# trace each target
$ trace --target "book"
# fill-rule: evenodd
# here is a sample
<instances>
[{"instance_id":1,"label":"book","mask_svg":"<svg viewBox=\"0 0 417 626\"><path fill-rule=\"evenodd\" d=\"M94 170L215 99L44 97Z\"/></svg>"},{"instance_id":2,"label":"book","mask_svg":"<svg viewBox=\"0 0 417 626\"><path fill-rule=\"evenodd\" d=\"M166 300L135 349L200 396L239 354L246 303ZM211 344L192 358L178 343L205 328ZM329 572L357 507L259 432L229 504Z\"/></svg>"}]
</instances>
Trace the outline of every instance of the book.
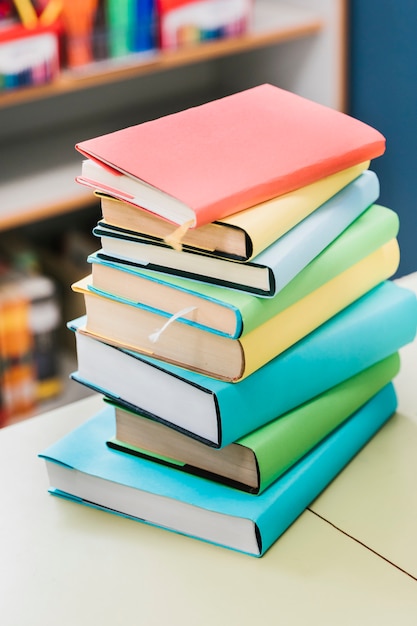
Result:
<instances>
[{"instance_id":1,"label":"book","mask_svg":"<svg viewBox=\"0 0 417 626\"><path fill-rule=\"evenodd\" d=\"M91 267L91 279L88 288L104 295L113 295L150 308L168 318L180 311L190 311L177 318L184 323L235 338L247 333L327 282L396 236L399 228L399 218L395 212L379 205L372 205L280 291L273 298L259 298L254 295L183 278L101 259L95 252L87 257Z\"/></svg>"},{"instance_id":2,"label":"book","mask_svg":"<svg viewBox=\"0 0 417 626\"><path fill-rule=\"evenodd\" d=\"M303 456L368 401L397 375L400 363L399 354L395 353L309 401L299 406L224 448L217 450L152 419L129 410L114 403L116 430L115 436L107 442L110 447L146 458L256 494L261 493Z\"/></svg>"},{"instance_id":3,"label":"book","mask_svg":"<svg viewBox=\"0 0 417 626\"><path fill-rule=\"evenodd\" d=\"M135 11L134 0L106 0L106 20L108 32L108 46L111 57L122 57L127 55L133 51L133 32L135 27L134 22L134 13Z\"/></svg>"},{"instance_id":4,"label":"book","mask_svg":"<svg viewBox=\"0 0 417 626\"><path fill-rule=\"evenodd\" d=\"M200 226L301 187L354 165L380 156L385 151L385 139L379 131L348 115L269 84L264 84L162 117L79 142L75 147L82 155L98 163L113 174L113 185L101 185L100 181L77 177L78 182L139 206L174 223L191 227Z\"/></svg>"},{"instance_id":5,"label":"book","mask_svg":"<svg viewBox=\"0 0 417 626\"><path fill-rule=\"evenodd\" d=\"M371 289L394 274L399 265L399 250L397 240L393 239L334 278L238 339L233 339L182 323L178 319L182 312L168 319L144 307L139 307L129 301L119 299L111 295L104 296L90 290L88 277L73 284L73 290L83 295L86 312L86 332L117 346L124 347L221 379L233 382L243 379L298 341Z\"/></svg>"},{"instance_id":6,"label":"book","mask_svg":"<svg viewBox=\"0 0 417 626\"><path fill-rule=\"evenodd\" d=\"M131 49L136 52L141 51L147 51L155 49L157 45L157 22L158 18L157 11L156 0L135 0L133 7L133 22L134 24Z\"/></svg>"},{"instance_id":7,"label":"book","mask_svg":"<svg viewBox=\"0 0 417 626\"><path fill-rule=\"evenodd\" d=\"M156 4L155 0L106 0L105 5L105 12L108 46L110 57L124 57L134 52L153 51L156 45Z\"/></svg>"},{"instance_id":8,"label":"book","mask_svg":"<svg viewBox=\"0 0 417 626\"><path fill-rule=\"evenodd\" d=\"M256 496L134 456L110 449L106 443L114 432L114 414L110 407L100 412L38 455L46 464L51 494L82 504L196 538L258 557L262 556L306 508L389 419L394 413L398 402L391 382L363 407L261 494Z\"/></svg>"},{"instance_id":9,"label":"book","mask_svg":"<svg viewBox=\"0 0 417 626\"><path fill-rule=\"evenodd\" d=\"M101 241L101 250L97 253L100 257L128 264L135 264L146 268L248 292L264 297L271 297L279 291L377 199L379 195L379 182L375 173L367 170L356 179L300 222L249 262L241 263L224 258L219 258L191 251L176 250L160 242L153 242L99 223L92 231Z\"/></svg>"},{"instance_id":10,"label":"book","mask_svg":"<svg viewBox=\"0 0 417 626\"><path fill-rule=\"evenodd\" d=\"M136 206L105 194L96 193L100 200L104 224L123 230L134 231L142 237L165 242L174 247L186 250L195 250L240 261L247 261L258 254L361 174L371 163L367 161L332 175L296 190L254 206L230 216L194 229L187 229L180 233L178 228L159 217ZM91 160L84 160L82 166L83 175L87 178L94 178L95 172L101 167ZM106 171L101 169L101 177Z\"/></svg>"},{"instance_id":11,"label":"book","mask_svg":"<svg viewBox=\"0 0 417 626\"><path fill-rule=\"evenodd\" d=\"M220 448L233 442L393 353L414 339L417 326L417 297L413 292L390 281L386 281L329 320L313 332L248 377L234 384L203 375L135 352L117 348L83 332L85 317L70 321L67 326L75 333L78 371L71 373L72 379L101 393L128 408L153 418L209 445Z\"/></svg>"}]
</instances>

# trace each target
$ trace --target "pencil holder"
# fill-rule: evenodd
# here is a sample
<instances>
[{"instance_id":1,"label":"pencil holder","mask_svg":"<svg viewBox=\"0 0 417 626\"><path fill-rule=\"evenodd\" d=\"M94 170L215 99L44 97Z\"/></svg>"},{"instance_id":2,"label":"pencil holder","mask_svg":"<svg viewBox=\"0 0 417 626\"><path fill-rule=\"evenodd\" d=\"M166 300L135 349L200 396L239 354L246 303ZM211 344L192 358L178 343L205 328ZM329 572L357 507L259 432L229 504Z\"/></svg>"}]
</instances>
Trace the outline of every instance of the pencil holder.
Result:
<instances>
[{"instance_id":1,"label":"pencil holder","mask_svg":"<svg viewBox=\"0 0 417 626\"><path fill-rule=\"evenodd\" d=\"M0 90L8 90L26 86L46 84L54 80L58 75L60 67L59 44L59 29L57 25L46 27L40 26L29 30L21 25L17 25L0 33Z\"/></svg>"},{"instance_id":2,"label":"pencil holder","mask_svg":"<svg viewBox=\"0 0 417 626\"><path fill-rule=\"evenodd\" d=\"M158 0L158 9L160 28L160 48L164 50L172 50L203 43L208 41L238 36L247 32L250 24L253 2L252 0Z\"/></svg>"}]
</instances>

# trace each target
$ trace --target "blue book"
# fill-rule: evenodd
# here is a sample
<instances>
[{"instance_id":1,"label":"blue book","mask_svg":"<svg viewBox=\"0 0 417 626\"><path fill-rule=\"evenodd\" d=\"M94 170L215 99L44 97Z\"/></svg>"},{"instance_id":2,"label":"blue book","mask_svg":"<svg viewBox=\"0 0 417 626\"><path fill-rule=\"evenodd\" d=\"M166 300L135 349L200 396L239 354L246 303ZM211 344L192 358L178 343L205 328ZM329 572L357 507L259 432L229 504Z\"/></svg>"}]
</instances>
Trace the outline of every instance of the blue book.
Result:
<instances>
[{"instance_id":1,"label":"blue book","mask_svg":"<svg viewBox=\"0 0 417 626\"><path fill-rule=\"evenodd\" d=\"M224 447L295 407L392 354L415 337L417 325L417 299L414 293L390 281L385 281L293 346L246 378L236 383L227 382L210 377L134 352L114 347L83 332L83 318L70 322L68 327L75 331L77 347L78 371L72 374L73 379L102 393L127 408L157 420L216 448Z\"/></svg>"},{"instance_id":2,"label":"blue book","mask_svg":"<svg viewBox=\"0 0 417 626\"><path fill-rule=\"evenodd\" d=\"M379 182L375 173L367 170L284 235L248 262L241 262L215 257L192 251L176 250L161 242L154 242L100 222L93 230L94 234L101 239L101 249L96 253L100 258L141 267L242 291L255 294L261 297L272 297L282 289L311 261L334 240L358 217L377 200L379 193Z\"/></svg>"},{"instance_id":3,"label":"blue book","mask_svg":"<svg viewBox=\"0 0 417 626\"><path fill-rule=\"evenodd\" d=\"M260 495L253 495L137 457L109 448L106 443L114 434L114 411L108 407L41 453L47 467L51 493L83 504L127 517L258 557L263 555L268 549L376 433L396 410L397 402L393 385L389 383L365 405ZM147 534L143 528L143 541Z\"/></svg>"},{"instance_id":4,"label":"blue book","mask_svg":"<svg viewBox=\"0 0 417 626\"><path fill-rule=\"evenodd\" d=\"M133 7L133 16L129 16L132 23L132 36L131 51L142 51L151 50L156 47L157 19L156 8L156 0L134 0Z\"/></svg>"}]
</instances>

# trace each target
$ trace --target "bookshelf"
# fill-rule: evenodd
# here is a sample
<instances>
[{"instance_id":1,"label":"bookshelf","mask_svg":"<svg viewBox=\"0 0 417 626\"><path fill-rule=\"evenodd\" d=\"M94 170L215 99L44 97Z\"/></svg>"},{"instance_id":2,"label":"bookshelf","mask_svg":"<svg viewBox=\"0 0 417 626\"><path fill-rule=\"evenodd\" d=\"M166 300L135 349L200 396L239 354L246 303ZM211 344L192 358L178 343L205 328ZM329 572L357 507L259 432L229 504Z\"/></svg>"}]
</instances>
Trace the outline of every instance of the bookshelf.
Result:
<instances>
[{"instance_id":1,"label":"bookshelf","mask_svg":"<svg viewBox=\"0 0 417 626\"><path fill-rule=\"evenodd\" d=\"M59 79L52 84L13 91L0 96L0 107L5 107L40 98L44 98L93 87L108 82L115 82L171 68L264 47L318 33L323 28L323 20L317 11L307 10L290 4L263 0L256 0L253 25L250 33L244 36L208 42L174 51L149 53L133 55L122 61L107 60L98 62L80 69L64 71Z\"/></svg>"},{"instance_id":2,"label":"bookshelf","mask_svg":"<svg viewBox=\"0 0 417 626\"><path fill-rule=\"evenodd\" d=\"M66 71L52 84L0 94L0 242L9 240L9 234L18 231L30 238L45 230L61 233L72 226L86 229L83 219L86 213L99 216L99 204L90 191L74 182L80 168L80 156L74 149L74 144L86 138L150 119L264 82L270 82L341 110L345 109L345 86L346 0L254 0L254 21L250 34L232 39L213 41L173 52L158 52L145 56L131 56L118 62L102 61L76 71ZM71 282L77 279L59 258L54 266L61 271L67 293ZM58 405L67 402L66 392L58 400Z\"/></svg>"},{"instance_id":3,"label":"bookshelf","mask_svg":"<svg viewBox=\"0 0 417 626\"><path fill-rule=\"evenodd\" d=\"M25 89L0 95L0 154L3 172L0 181L0 232L79 209L92 203L91 193L74 183L80 161L73 148L75 142L85 137L111 130L193 104L260 82L271 81L338 108L344 108L344 74L345 2L341 0L289 0L282 2L275 0L256 0L253 27L251 33L238 38L212 42L173 52L159 52L141 59L137 57L127 58L124 63L99 62L82 70L66 72L53 84Z\"/></svg>"}]
</instances>

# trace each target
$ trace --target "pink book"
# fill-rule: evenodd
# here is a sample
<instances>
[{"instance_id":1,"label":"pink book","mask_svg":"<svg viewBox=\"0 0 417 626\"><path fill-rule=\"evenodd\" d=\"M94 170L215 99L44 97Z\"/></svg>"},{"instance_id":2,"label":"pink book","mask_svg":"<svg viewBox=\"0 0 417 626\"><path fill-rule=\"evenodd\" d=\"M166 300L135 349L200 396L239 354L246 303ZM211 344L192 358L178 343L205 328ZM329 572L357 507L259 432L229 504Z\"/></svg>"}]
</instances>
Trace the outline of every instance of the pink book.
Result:
<instances>
[{"instance_id":1,"label":"pink book","mask_svg":"<svg viewBox=\"0 0 417 626\"><path fill-rule=\"evenodd\" d=\"M77 143L76 149L86 157L86 173L77 178L78 182L130 202L175 224L185 224L189 227L200 226L299 188L356 164L380 156L385 151L385 139L379 131L348 115L269 84L265 84L186 110ZM95 169L94 178L89 174L88 159L104 166Z\"/></svg>"}]
</instances>

